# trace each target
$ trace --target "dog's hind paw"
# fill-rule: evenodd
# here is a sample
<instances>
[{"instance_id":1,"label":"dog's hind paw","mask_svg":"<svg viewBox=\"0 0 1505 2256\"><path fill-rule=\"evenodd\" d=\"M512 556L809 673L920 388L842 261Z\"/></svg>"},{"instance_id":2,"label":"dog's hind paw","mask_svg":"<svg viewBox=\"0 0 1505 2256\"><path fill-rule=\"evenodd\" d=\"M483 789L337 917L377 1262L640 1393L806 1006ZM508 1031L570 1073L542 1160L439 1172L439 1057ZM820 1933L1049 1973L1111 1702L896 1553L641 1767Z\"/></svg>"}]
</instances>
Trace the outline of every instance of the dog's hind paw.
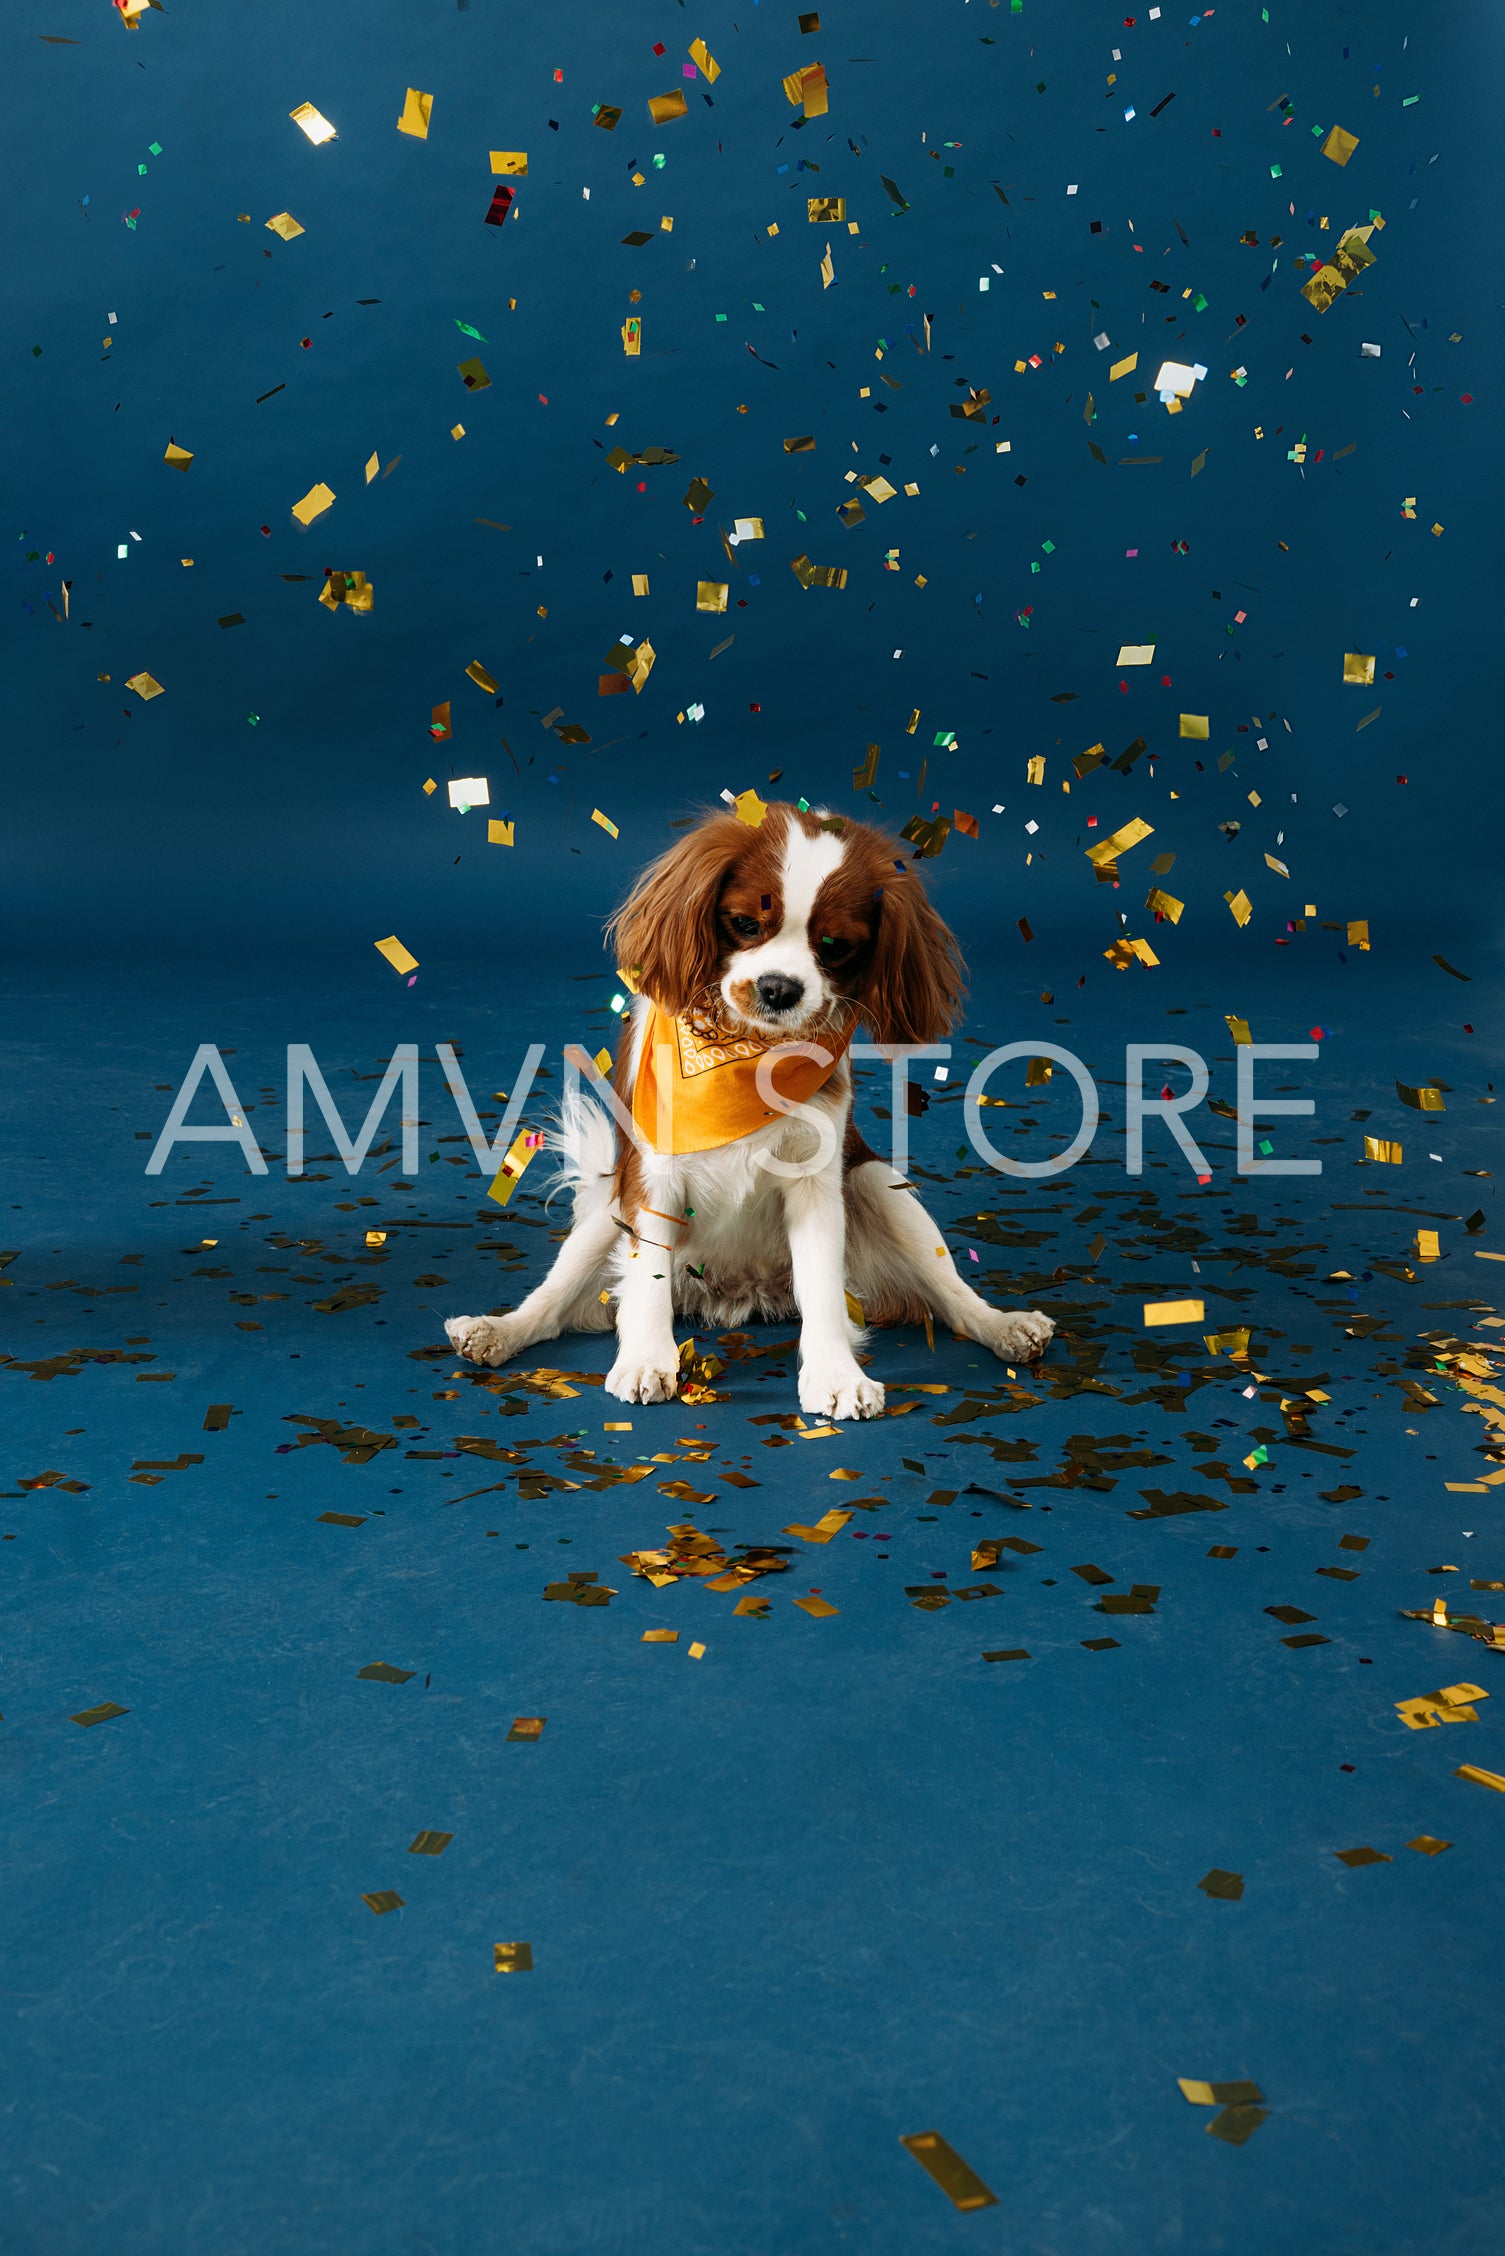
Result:
<instances>
[{"instance_id":1,"label":"dog's hind paw","mask_svg":"<svg viewBox=\"0 0 1505 2256\"><path fill-rule=\"evenodd\" d=\"M1028 1363L1035 1361L1043 1354L1056 1329L1055 1322L1039 1310L1002 1312L996 1315L984 1342L998 1358L1006 1361Z\"/></svg>"},{"instance_id":2,"label":"dog's hind paw","mask_svg":"<svg viewBox=\"0 0 1505 2256\"><path fill-rule=\"evenodd\" d=\"M509 1319L483 1316L459 1316L446 1320L445 1331L454 1349L469 1361L493 1367L507 1363L522 1344Z\"/></svg>"}]
</instances>

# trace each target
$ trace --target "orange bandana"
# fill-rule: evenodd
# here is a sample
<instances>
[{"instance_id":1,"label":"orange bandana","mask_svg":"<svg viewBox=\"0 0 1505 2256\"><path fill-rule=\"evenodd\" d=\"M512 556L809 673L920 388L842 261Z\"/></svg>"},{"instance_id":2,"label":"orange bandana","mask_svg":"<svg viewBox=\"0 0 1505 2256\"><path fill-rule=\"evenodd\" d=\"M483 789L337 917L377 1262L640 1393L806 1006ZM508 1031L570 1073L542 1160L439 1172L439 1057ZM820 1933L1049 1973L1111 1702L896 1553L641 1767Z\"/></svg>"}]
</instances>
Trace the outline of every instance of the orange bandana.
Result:
<instances>
[{"instance_id":1,"label":"orange bandana","mask_svg":"<svg viewBox=\"0 0 1505 2256\"><path fill-rule=\"evenodd\" d=\"M653 1150L678 1154L718 1149L740 1139L780 1116L759 1094L756 1079L759 1061L782 1044L751 1035L706 1038L653 1003L641 1048L632 1102L633 1122ZM807 1101L826 1084L851 1041L851 1030L839 1036L825 1035L817 1045L832 1054L829 1065L798 1053L778 1061L769 1077L779 1097L789 1103ZM661 1103L668 1143L659 1142Z\"/></svg>"}]
</instances>

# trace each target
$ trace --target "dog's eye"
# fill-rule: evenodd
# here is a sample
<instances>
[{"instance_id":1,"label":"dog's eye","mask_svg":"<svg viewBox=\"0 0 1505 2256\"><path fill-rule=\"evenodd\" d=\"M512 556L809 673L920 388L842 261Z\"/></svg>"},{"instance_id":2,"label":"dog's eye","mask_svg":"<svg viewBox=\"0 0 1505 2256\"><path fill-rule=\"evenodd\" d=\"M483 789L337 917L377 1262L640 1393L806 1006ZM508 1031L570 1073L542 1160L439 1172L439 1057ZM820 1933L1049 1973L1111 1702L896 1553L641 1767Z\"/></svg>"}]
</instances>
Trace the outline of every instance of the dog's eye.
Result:
<instances>
[{"instance_id":1,"label":"dog's eye","mask_svg":"<svg viewBox=\"0 0 1505 2256\"><path fill-rule=\"evenodd\" d=\"M823 959L829 962L840 962L851 954L853 945L852 941L824 934L819 943Z\"/></svg>"},{"instance_id":2,"label":"dog's eye","mask_svg":"<svg viewBox=\"0 0 1505 2256\"><path fill-rule=\"evenodd\" d=\"M760 936L760 927L756 919L746 916L733 916L728 919L731 932L739 938L754 939Z\"/></svg>"}]
</instances>

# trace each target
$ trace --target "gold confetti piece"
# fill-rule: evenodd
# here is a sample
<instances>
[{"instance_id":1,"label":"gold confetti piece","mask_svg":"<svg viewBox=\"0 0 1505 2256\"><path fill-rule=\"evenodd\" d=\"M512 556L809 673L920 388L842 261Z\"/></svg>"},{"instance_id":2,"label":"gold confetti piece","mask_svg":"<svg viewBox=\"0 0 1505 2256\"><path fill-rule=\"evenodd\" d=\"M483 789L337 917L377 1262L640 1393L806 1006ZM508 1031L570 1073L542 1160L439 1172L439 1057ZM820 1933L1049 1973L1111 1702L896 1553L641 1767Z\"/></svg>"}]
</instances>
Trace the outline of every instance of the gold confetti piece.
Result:
<instances>
[{"instance_id":1,"label":"gold confetti piece","mask_svg":"<svg viewBox=\"0 0 1505 2256\"><path fill-rule=\"evenodd\" d=\"M603 1047L595 1056L593 1061L598 1071L604 1076L609 1075L613 1062L610 1051ZM625 1427L608 1425L604 1430L631 1430L630 1426Z\"/></svg>"},{"instance_id":2,"label":"gold confetti piece","mask_svg":"<svg viewBox=\"0 0 1505 2256\"><path fill-rule=\"evenodd\" d=\"M468 665L465 670L467 676L488 695L497 695L498 685L484 666L478 659Z\"/></svg>"},{"instance_id":3,"label":"gold confetti piece","mask_svg":"<svg viewBox=\"0 0 1505 2256\"><path fill-rule=\"evenodd\" d=\"M1479 1784L1501 1793L1505 1793L1505 1776L1472 1764L1465 1764L1456 1769L1452 1775Z\"/></svg>"},{"instance_id":4,"label":"gold confetti piece","mask_svg":"<svg viewBox=\"0 0 1505 2256\"><path fill-rule=\"evenodd\" d=\"M336 137L336 129L313 104L304 101L289 114L290 118L314 145L321 145Z\"/></svg>"},{"instance_id":5,"label":"gold confetti piece","mask_svg":"<svg viewBox=\"0 0 1505 2256\"><path fill-rule=\"evenodd\" d=\"M1207 740L1209 736L1209 716L1183 713L1179 717L1179 734L1182 739Z\"/></svg>"},{"instance_id":6,"label":"gold confetti piece","mask_svg":"<svg viewBox=\"0 0 1505 2256\"><path fill-rule=\"evenodd\" d=\"M1353 1869L1363 1868L1381 1862L1394 1861L1390 1856L1369 1846L1361 1846L1353 1849L1334 1853L1336 1860Z\"/></svg>"},{"instance_id":7,"label":"gold confetti piece","mask_svg":"<svg viewBox=\"0 0 1505 2256\"><path fill-rule=\"evenodd\" d=\"M627 357L641 357L642 319L635 316L627 318L622 324L620 333L623 351Z\"/></svg>"},{"instance_id":8,"label":"gold confetti piece","mask_svg":"<svg viewBox=\"0 0 1505 2256\"><path fill-rule=\"evenodd\" d=\"M405 1900L398 1892L389 1890L366 1893L362 1894L362 1901L366 1903L373 1913L379 1916L404 1906Z\"/></svg>"},{"instance_id":9,"label":"gold confetti piece","mask_svg":"<svg viewBox=\"0 0 1505 2256\"><path fill-rule=\"evenodd\" d=\"M651 120L657 126L684 117L688 110L687 99L683 91L676 89L667 94L649 99L648 106Z\"/></svg>"},{"instance_id":10,"label":"gold confetti piece","mask_svg":"<svg viewBox=\"0 0 1505 2256\"><path fill-rule=\"evenodd\" d=\"M79 1726L87 1728L129 1713L129 1709L112 1702L105 1702L91 1709L73 1715L69 1718Z\"/></svg>"},{"instance_id":11,"label":"gold confetti piece","mask_svg":"<svg viewBox=\"0 0 1505 2256\"><path fill-rule=\"evenodd\" d=\"M1173 924L1179 923L1185 904L1175 897L1157 887L1151 887L1147 895L1145 904L1147 908Z\"/></svg>"},{"instance_id":12,"label":"gold confetti piece","mask_svg":"<svg viewBox=\"0 0 1505 2256\"><path fill-rule=\"evenodd\" d=\"M1268 2117L1268 2110L1255 2106L1228 2105L1207 2127L1207 2134L1233 2145L1243 2145Z\"/></svg>"},{"instance_id":13,"label":"gold confetti piece","mask_svg":"<svg viewBox=\"0 0 1505 2256\"><path fill-rule=\"evenodd\" d=\"M997 2198L975 2172L937 2131L902 2136L900 2142L922 2166L959 2211L975 2211L996 2204Z\"/></svg>"},{"instance_id":14,"label":"gold confetti piece","mask_svg":"<svg viewBox=\"0 0 1505 2256\"><path fill-rule=\"evenodd\" d=\"M819 196L807 198L807 216L810 224L839 223L846 221L846 209L845 198L838 196Z\"/></svg>"},{"instance_id":15,"label":"gold confetti piece","mask_svg":"<svg viewBox=\"0 0 1505 2256\"><path fill-rule=\"evenodd\" d=\"M514 1719L507 1735L509 1741L535 1741L541 1737L547 1719L540 1717L519 1717Z\"/></svg>"},{"instance_id":16,"label":"gold confetti piece","mask_svg":"<svg viewBox=\"0 0 1505 2256\"><path fill-rule=\"evenodd\" d=\"M457 372L468 390L474 392L490 388L491 379L478 355L457 364Z\"/></svg>"},{"instance_id":17,"label":"gold confetti piece","mask_svg":"<svg viewBox=\"0 0 1505 2256\"><path fill-rule=\"evenodd\" d=\"M519 1180L542 1144L542 1137L526 1131L520 1131L513 1141L494 1180L488 1188L487 1196L502 1207L507 1204Z\"/></svg>"},{"instance_id":18,"label":"gold confetti piece","mask_svg":"<svg viewBox=\"0 0 1505 2256\"><path fill-rule=\"evenodd\" d=\"M817 586L841 590L846 587L848 579L847 569L839 567L814 565L805 553L791 560L790 567L806 590Z\"/></svg>"},{"instance_id":19,"label":"gold confetti piece","mask_svg":"<svg viewBox=\"0 0 1505 2256\"><path fill-rule=\"evenodd\" d=\"M526 176L528 169L528 157L526 152L514 151L490 151L490 168L493 175Z\"/></svg>"},{"instance_id":20,"label":"gold confetti piece","mask_svg":"<svg viewBox=\"0 0 1505 2256\"><path fill-rule=\"evenodd\" d=\"M707 49L703 40L698 37L691 42L688 50L689 56L710 83L714 83L721 73L721 67Z\"/></svg>"},{"instance_id":21,"label":"gold confetti piece","mask_svg":"<svg viewBox=\"0 0 1505 2256\"><path fill-rule=\"evenodd\" d=\"M1415 1249L1419 1258L1425 1261L1440 1259L1440 1236L1436 1230L1418 1228L1415 1234Z\"/></svg>"},{"instance_id":22,"label":"gold confetti piece","mask_svg":"<svg viewBox=\"0 0 1505 2256\"><path fill-rule=\"evenodd\" d=\"M1288 880L1290 876L1289 867L1267 851L1263 857L1267 867ZM1367 947L1367 941L1363 944Z\"/></svg>"},{"instance_id":23,"label":"gold confetti piece","mask_svg":"<svg viewBox=\"0 0 1505 2256\"><path fill-rule=\"evenodd\" d=\"M1442 1113L1446 1110L1441 1090L1433 1084L1411 1089L1397 1080L1395 1084L1396 1092L1401 1101L1411 1109L1427 1113Z\"/></svg>"},{"instance_id":24,"label":"gold confetti piece","mask_svg":"<svg viewBox=\"0 0 1505 2256\"><path fill-rule=\"evenodd\" d=\"M374 451L365 464L365 481L368 485L373 482L378 473L379 467L379 456Z\"/></svg>"},{"instance_id":25,"label":"gold confetti piece","mask_svg":"<svg viewBox=\"0 0 1505 2256\"><path fill-rule=\"evenodd\" d=\"M1346 165L1359 144L1359 137L1336 125L1330 131L1321 147L1321 153L1341 168Z\"/></svg>"},{"instance_id":26,"label":"gold confetti piece","mask_svg":"<svg viewBox=\"0 0 1505 2256\"><path fill-rule=\"evenodd\" d=\"M163 686L148 672L144 671L126 678L125 686L138 694L144 701L148 701L164 693Z\"/></svg>"},{"instance_id":27,"label":"gold confetti piece","mask_svg":"<svg viewBox=\"0 0 1505 2256\"><path fill-rule=\"evenodd\" d=\"M292 505L292 515L306 528L330 508L337 495L325 484L320 482L311 487L302 499Z\"/></svg>"},{"instance_id":28,"label":"gold confetti piece","mask_svg":"<svg viewBox=\"0 0 1505 2256\"><path fill-rule=\"evenodd\" d=\"M398 973L407 974L417 970L419 961L394 935L373 943L377 950Z\"/></svg>"},{"instance_id":29,"label":"gold confetti piece","mask_svg":"<svg viewBox=\"0 0 1505 2256\"><path fill-rule=\"evenodd\" d=\"M1249 1045L1252 1040L1248 1020L1225 1014L1225 1022L1236 1045Z\"/></svg>"},{"instance_id":30,"label":"gold confetti piece","mask_svg":"<svg viewBox=\"0 0 1505 2256\"><path fill-rule=\"evenodd\" d=\"M380 1230L368 1229L365 1233L365 1242L368 1248L378 1248L386 1243L387 1232Z\"/></svg>"},{"instance_id":31,"label":"gold confetti piece","mask_svg":"<svg viewBox=\"0 0 1505 2256\"><path fill-rule=\"evenodd\" d=\"M1375 656L1345 652L1343 659L1343 680L1345 684L1371 685L1375 677Z\"/></svg>"},{"instance_id":32,"label":"gold confetti piece","mask_svg":"<svg viewBox=\"0 0 1505 2256\"><path fill-rule=\"evenodd\" d=\"M818 1594L794 1600L794 1605L814 1618L824 1618L836 1615L840 1611ZM1505 1782L1502 1782L1502 1790L1505 1790Z\"/></svg>"},{"instance_id":33,"label":"gold confetti piece","mask_svg":"<svg viewBox=\"0 0 1505 2256\"><path fill-rule=\"evenodd\" d=\"M494 1944L494 1970L499 1974L533 1970L533 1958L531 1945L525 1941Z\"/></svg>"},{"instance_id":34,"label":"gold confetti piece","mask_svg":"<svg viewBox=\"0 0 1505 2256\"><path fill-rule=\"evenodd\" d=\"M1225 1353L1232 1357L1247 1356L1251 1335L1249 1326L1242 1326L1204 1336L1204 1344L1210 1354Z\"/></svg>"},{"instance_id":35,"label":"gold confetti piece","mask_svg":"<svg viewBox=\"0 0 1505 2256\"><path fill-rule=\"evenodd\" d=\"M409 87L405 92L404 106L397 122L397 130L402 134L422 140L427 139L434 96Z\"/></svg>"},{"instance_id":36,"label":"gold confetti piece","mask_svg":"<svg viewBox=\"0 0 1505 2256\"><path fill-rule=\"evenodd\" d=\"M510 847L515 845L515 822L498 819L488 819L487 829L488 843Z\"/></svg>"},{"instance_id":37,"label":"gold confetti piece","mask_svg":"<svg viewBox=\"0 0 1505 2256\"><path fill-rule=\"evenodd\" d=\"M782 82L785 93L792 106L798 107L803 104L807 120L828 113L828 82L822 65L817 63L785 77Z\"/></svg>"},{"instance_id":38,"label":"gold confetti piece","mask_svg":"<svg viewBox=\"0 0 1505 2256\"><path fill-rule=\"evenodd\" d=\"M756 828L761 826L767 811L767 805L752 788L735 795L733 810L738 820L749 827Z\"/></svg>"},{"instance_id":39,"label":"gold confetti piece","mask_svg":"<svg viewBox=\"0 0 1505 2256\"><path fill-rule=\"evenodd\" d=\"M729 584L702 580L697 582L696 608L698 612L711 613L722 613L726 612L729 593Z\"/></svg>"},{"instance_id":40,"label":"gold confetti piece","mask_svg":"<svg viewBox=\"0 0 1505 2256\"><path fill-rule=\"evenodd\" d=\"M1415 1730L1434 1728L1447 1724L1478 1720L1477 1708L1472 1703L1490 1696L1483 1688L1469 1684L1459 1684L1442 1688L1433 1694L1411 1697L1395 1703L1397 1713L1408 1728Z\"/></svg>"},{"instance_id":41,"label":"gold confetti piece","mask_svg":"<svg viewBox=\"0 0 1505 2256\"><path fill-rule=\"evenodd\" d=\"M1116 381L1137 369L1137 351L1110 366L1110 381Z\"/></svg>"},{"instance_id":42,"label":"gold confetti piece","mask_svg":"<svg viewBox=\"0 0 1505 2256\"><path fill-rule=\"evenodd\" d=\"M1137 644L1126 644L1120 647L1116 663L1121 667L1148 665L1153 663L1156 643L1152 641L1147 643Z\"/></svg>"},{"instance_id":43,"label":"gold confetti piece","mask_svg":"<svg viewBox=\"0 0 1505 2256\"><path fill-rule=\"evenodd\" d=\"M679 1631L672 1629L659 1628L643 1631L641 1642L673 1643L678 1641Z\"/></svg>"},{"instance_id":44,"label":"gold confetti piece","mask_svg":"<svg viewBox=\"0 0 1505 2256\"><path fill-rule=\"evenodd\" d=\"M1146 1327L1184 1323L1200 1323L1204 1321L1204 1303L1201 1299L1187 1299L1143 1304L1143 1323Z\"/></svg>"},{"instance_id":45,"label":"gold confetti piece","mask_svg":"<svg viewBox=\"0 0 1505 2256\"><path fill-rule=\"evenodd\" d=\"M826 1544L848 1524L855 1515L852 1511L833 1509L812 1526L794 1523L782 1531L809 1543ZM861 1477L855 1474L844 1475L833 1473L831 1477Z\"/></svg>"},{"instance_id":46,"label":"gold confetti piece","mask_svg":"<svg viewBox=\"0 0 1505 2256\"><path fill-rule=\"evenodd\" d=\"M163 458L164 463L186 474L189 466L194 459L193 453L180 447L170 439Z\"/></svg>"},{"instance_id":47,"label":"gold confetti piece","mask_svg":"<svg viewBox=\"0 0 1505 2256\"><path fill-rule=\"evenodd\" d=\"M453 1833L424 1829L419 1831L409 1846L409 1853L431 1856L440 1856L454 1838Z\"/></svg>"},{"instance_id":48,"label":"gold confetti piece","mask_svg":"<svg viewBox=\"0 0 1505 2256\"><path fill-rule=\"evenodd\" d=\"M290 212L282 211L268 219L264 226L285 241L290 241L302 235L306 231Z\"/></svg>"},{"instance_id":49,"label":"gold confetti piece","mask_svg":"<svg viewBox=\"0 0 1505 2256\"><path fill-rule=\"evenodd\" d=\"M1422 1834L1404 1844L1411 1850L1430 1856L1440 1855L1454 1844L1435 1837Z\"/></svg>"},{"instance_id":50,"label":"gold confetti piece","mask_svg":"<svg viewBox=\"0 0 1505 2256\"><path fill-rule=\"evenodd\" d=\"M617 825L599 809L594 809L591 818L592 822L602 828L613 840L619 836L619 830Z\"/></svg>"},{"instance_id":51,"label":"gold confetti piece","mask_svg":"<svg viewBox=\"0 0 1505 2256\"><path fill-rule=\"evenodd\" d=\"M1214 1867L1197 1883L1198 1889L1211 1899L1217 1900L1240 1901L1244 1892L1244 1881L1242 1875Z\"/></svg>"},{"instance_id":52,"label":"gold confetti piece","mask_svg":"<svg viewBox=\"0 0 1505 2256\"><path fill-rule=\"evenodd\" d=\"M1375 254L1368 249L1368 241L1376 223L1346 230L1340 239L1331 259L1303 284L1301 293L1320 315L1329 309L1339 295L1366 267L1375 262Z\"/></svg>"},{"instance_id":53,"label":"gold confetti piece","mask_svg":"<svg viewBox=\"0 0 1505 2256\"><path fill-rule=\"evenodd\" d=\"M865 1325L866 1320L862 1302L848 1291L844 1295L846 1308L849 1319L860 1329Z\"/></svg>"},{"instance_id":54,"label":"gold confetti piece","mask_svg":"<svg viewBox=\"0 0 1505 2256\"><path fill-rule=\"evenodd\" d=\"M1178 2077L1178 2086L1189 2103L1200 2106L1261 2105L1264 2096L1259 2086L1250 2079L1215 2083Z\"/></svg>"},{"instance_id":55,"label":"gold confetti piece","mask_svg":"<svg viewBox=\"0 0 1505 2256\"><path fill-rule=\"evenodd\" d=\"M633 573L631 577L633 596L638 597L646 597L650 594L649 576L645 573Z\"/></svg>"},{"instance_id":56,"label":"gold confetti piece","mask_svg":"<svg viewBox=\"0 0 1505 2256\"><path fill-rule=\"evenodd\" d=\"M410 1681L416 1672L400 1670L387 1663L368 1664L356 1673L358 1678L398 1684Z\"/></svg>"},{"instance_id":57,"label":"gold confetti piece","mask_svg":"<svg viewBox=\"0 0 1505 2256\"><path fill-rule=\"evenodd\" d=\"M1243 890L1239 889L1236 893L1225 892L1223 896L1235 921L1241 928L1247 925L1252 915L1252 904Z\"/></svg>"},{"instance_id":58,"label":"gold confetti piece","mask_svg":"<svg viewBox=\"0 0 1505 2256\"><path fill-rule=\"evenodd\" d=\"M374 608L374 588L363 572L330 572L318 598L321 604L333 611L343 608L358 614L369 614Z\"/></svg>"},{"instance_id":59,"label":"gold confetti piece","mask_svg":"<svg viewBox=\"0 0 1505 2256\"><path fill-rule=\"evenodd\" d=\"M1107 838L1085 850L1086 858L1095 865L1101 865L1115 860L1145 838L1153 834L1153 827L1140 818L1135 818Z\"/></svg>"}]
</instances>

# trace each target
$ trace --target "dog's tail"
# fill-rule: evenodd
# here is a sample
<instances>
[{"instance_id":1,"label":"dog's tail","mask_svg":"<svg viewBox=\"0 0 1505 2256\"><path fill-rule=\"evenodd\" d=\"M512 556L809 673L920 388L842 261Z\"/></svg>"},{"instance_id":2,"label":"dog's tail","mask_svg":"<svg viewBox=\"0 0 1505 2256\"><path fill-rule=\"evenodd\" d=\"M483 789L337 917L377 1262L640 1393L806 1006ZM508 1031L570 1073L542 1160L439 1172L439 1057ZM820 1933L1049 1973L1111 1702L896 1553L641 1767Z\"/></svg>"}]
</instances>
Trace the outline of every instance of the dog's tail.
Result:
<instances>
[{"instance_id":1,"label":"dog's tail","mask_svg":"<svg viewBox=\"0 0 1505 2256\"><path fill-rule=\"evenodd\" d=\"M612 1118L577 1085L566 1090L548 1136L548 1149L558 1162L549 1197L564 1193L570 1194L575 1226L610 1203L616 1155L616 1141Z\"/></svg>"}]
</instances>

